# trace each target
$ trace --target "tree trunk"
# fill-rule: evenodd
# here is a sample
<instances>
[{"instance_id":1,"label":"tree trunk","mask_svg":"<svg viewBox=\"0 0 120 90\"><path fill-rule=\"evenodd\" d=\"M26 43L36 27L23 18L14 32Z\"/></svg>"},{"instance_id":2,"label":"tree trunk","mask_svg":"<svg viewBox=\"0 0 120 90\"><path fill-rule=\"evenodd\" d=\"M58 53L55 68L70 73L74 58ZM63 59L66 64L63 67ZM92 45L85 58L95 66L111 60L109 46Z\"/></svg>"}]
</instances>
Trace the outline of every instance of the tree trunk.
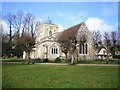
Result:
<instances>
[{"instance_id":1,"label":"tree trunk","mask_svg":"<svg viewBox=\"0 0 120 90\"><path fill-rule=\"evenodd\" d=\"M27 55L27 64L30 64L30 52L28 50Z\"/></svg>"},{"instance_id":2,"label":"tree trunk","mask_svg":"<svg viewBox=\"0 0 120 90\"><path fill-rule=\"evenodd\" d=\"M67 61L67 53L65 53L65 61Z\"/></svg>"},{"instance_id":3,"label":"tree trunk","mask_svg":"<svg viewBox=\"0 0 120 90\"><path fill-rule=\"evenodd\" d=\"M72 53L71 57L72 55L71 64L75 63L74 62L74 57Z\"/></svg>"},{"instance_id":4,"label":"tree trunk","mask_svg":"<svg viewBox=\"0 0 120 90\"><path fill-rule=\"evenodd\" d=\"M76 60L78 61L78 53L77 56Z\"/></svg>"},{"instance_id":5,"label":"tree trunk","mask_svg":"<svg viewBox=\"0 0 120 90\"><path fill-rule=\"evenodd\" d=\"M11 26L12 24L10 22L10 33L9 31L10 35L9 33L10 39L10 43L12 40L12 27Z\"/></svg>"},{"instance_id":6,"label":"tree trunk","mask_svg":"<svg viewBox=\"0 0 120 90\"><path fill-rule=\"evenodd\" d=\"M10 50L9 55L10 53L9 58L11 58L11 52L12 54L11 50L12 52L12 27L11 26L12 24L10 22L10 27L9 38L10 36L9 43L10 47L9 48L9 52Z\"/></svg>"},{"instance_id":7,"label":"tree trunk","mask_svg":"<svg viewBox=\"0 0 120 90\"><path fill-rule=\"evenodd\" d=\"M107 56L106 64L109 64L109 57Z\"/></svg>"},{"instance_id":8,"label":"tree trunk","mask_svg":"<svg viewBox=\"0 0 120 90\"><path fill-rule=\"evenodd\" d=\"M108 50L107 55L106 65L107 64L111 63L109 61L110 54Z\"/></svg>"}]
</instances>

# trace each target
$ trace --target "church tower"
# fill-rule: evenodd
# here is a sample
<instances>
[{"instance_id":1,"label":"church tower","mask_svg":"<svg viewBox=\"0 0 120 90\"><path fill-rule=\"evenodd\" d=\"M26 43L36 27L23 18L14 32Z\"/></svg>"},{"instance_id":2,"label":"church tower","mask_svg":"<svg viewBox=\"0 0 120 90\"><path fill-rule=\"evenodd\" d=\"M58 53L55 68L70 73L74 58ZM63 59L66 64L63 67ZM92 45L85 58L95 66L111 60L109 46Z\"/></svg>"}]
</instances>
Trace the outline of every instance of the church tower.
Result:
<instances>
[{"instance_id":1,"label":"church tower","mask_svg":"<svg viewBox=\"0 0 120 90\"><path fill-rule=\"evenodd\" d=\"M38 29L37 38L36 39L36 43L40 42L44 40L52 40L50 39L54 38L55 33L59 32L58 31L58 25L54 24L41 24Z\"/></svg>"}]
</instances>

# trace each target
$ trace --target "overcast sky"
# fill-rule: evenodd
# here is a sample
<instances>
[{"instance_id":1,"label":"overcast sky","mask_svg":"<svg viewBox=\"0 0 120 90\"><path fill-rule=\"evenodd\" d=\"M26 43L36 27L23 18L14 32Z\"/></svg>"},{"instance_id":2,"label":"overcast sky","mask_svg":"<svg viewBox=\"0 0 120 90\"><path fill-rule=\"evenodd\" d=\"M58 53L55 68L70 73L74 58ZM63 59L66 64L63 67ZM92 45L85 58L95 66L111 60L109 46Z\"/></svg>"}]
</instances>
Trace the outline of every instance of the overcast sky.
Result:
<instances>
[{"instance_id":1,"label":"overcast sky","mask_svg":"<svg viewBox=\"0 0 120 90\"><path fill-rule=\"evenodd\" d=\"M2 5L2 12L3 16L7 14L9 12L15 13L20 10L21 10L27 13L29 12L35 14L33 15L40 19L44 21L47 20L47 17L51 17L50 18L54 24L59 24L64 27L67 28L68 28L81 22L85 22L88 27L89 30L91 31L96 30L100 30L101 32L102 33L106 31L110 31L117 30L118 14L118 3L116 2L15 2L3 2ZM3 20L4 22L4 19Z\"/></svg>"}]
</instances>

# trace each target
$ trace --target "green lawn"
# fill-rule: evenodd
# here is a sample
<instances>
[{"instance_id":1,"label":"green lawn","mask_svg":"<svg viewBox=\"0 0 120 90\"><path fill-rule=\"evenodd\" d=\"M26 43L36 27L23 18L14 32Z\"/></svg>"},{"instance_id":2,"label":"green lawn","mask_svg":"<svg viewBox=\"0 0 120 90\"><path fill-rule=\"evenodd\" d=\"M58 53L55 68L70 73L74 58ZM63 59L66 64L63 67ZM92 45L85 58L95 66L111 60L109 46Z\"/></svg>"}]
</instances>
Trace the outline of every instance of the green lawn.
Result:
<instances>
[{"instance_id":1,"label":"green lawn","mask_svg":"<svg viewBox=\"0 0 120 90\"><path fill-rule=\"evenodd\" d=\"M3 82L2 81L3 88L117 88L118 86L118 67L106 66L80 66L72 65L74 66L69 65L64 66L52 65L33 65L15 64L3 64L2 66L3 72L2 76Z\"/></svg>"},{"instance_id":2,"label":"green lawn","mask_svg":"<svg viewBox=\"0 0 120 90\"><path fill-rule=\"evenodd\" d=\"M0 59L0 61L5 62L24 62L25 60L24 59L16 58L8 58L4 59Z\"/></svg>"}]
</instances>

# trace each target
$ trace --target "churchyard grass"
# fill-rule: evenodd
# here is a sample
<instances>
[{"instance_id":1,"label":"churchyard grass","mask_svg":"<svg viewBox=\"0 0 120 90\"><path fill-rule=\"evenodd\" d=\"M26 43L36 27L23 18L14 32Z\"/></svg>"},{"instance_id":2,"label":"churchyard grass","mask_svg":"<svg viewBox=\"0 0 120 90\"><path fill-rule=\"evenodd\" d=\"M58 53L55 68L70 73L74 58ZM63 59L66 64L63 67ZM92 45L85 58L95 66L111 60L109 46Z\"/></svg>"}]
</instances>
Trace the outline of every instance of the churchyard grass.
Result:
<instances>
[{"instance_id":1,"label":"churchyard grass","mask_svg":"<svg viewBox=\"0 0 120 90\"><path fill-rule=\"evenodd\" d=\"M0 59L0 61L5 62L24 62L25 60L21 58L6 58L4 59Z\"/></svg>"},{"instance_id":2,"label":"churchyard grass","mask_svg":"<svg viewBox=\"0 0 120 90\"><path fill-rule=\"evenodd\" d=\"M2 67L2 87L5 88L117 88L118 86L118 67L108 66L87 66L69 65L37 65L29 64L31 65L25 64L3 64Z\"/></svg>"}]
</instances>

